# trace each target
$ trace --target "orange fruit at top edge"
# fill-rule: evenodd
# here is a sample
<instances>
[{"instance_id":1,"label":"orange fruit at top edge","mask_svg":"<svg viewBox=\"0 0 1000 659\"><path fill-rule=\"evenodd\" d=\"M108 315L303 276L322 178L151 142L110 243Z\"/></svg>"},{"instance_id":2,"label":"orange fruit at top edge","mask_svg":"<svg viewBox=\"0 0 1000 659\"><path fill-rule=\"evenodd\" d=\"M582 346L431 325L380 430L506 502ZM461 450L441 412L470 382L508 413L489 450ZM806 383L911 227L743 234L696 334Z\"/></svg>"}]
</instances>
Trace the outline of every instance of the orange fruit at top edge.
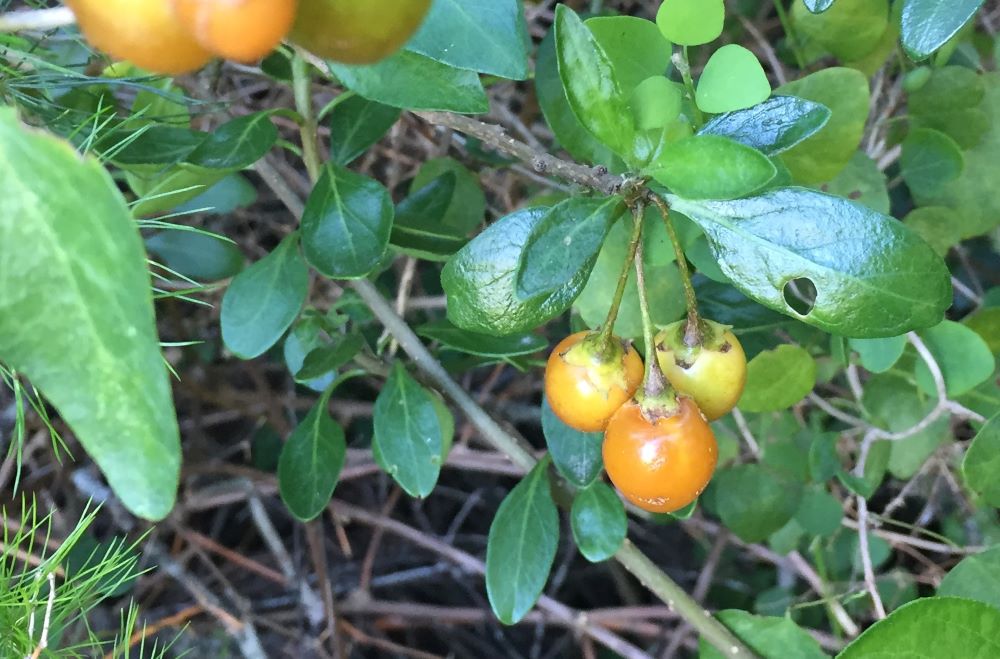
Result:
<instances>
[{"instance_id":1,"label":"orange fruit at top edge","mask_svg":"<svg viewBox=\"0 0 1000 659\"><path fill-rule=\"evenodd\" d=\"M210 60L211 56L179 22L172 11L168 0L66 0L66 4L74 13L81 33L91 45L117 59L123 59L152 72L170 75L177 75L198 69Z\"/></svg>"},{"instance_id":2,"label":"orange fruit at top edge","mask_svg":"<svg viewBox=\"0 0 1000 659\"><path fill-rule=\"evenodd\" d=\"M431 0L300 0L298 15L290 36L291 40L320 57L350 64L370 64L390 56L401 48L420 27L431 6Z\"/></svg>"},{"instance_id":3,"label":"orange fruit at top edge","mask_svg":"<svg viewBox=\"0 0 1000 659\"><path fill-rule=\"evenodd\" d=\"M169 0L179 21L194 37L202 47L222 57L246 63L257 61L274 50L290 30L296 17L297 0Z\"/></svg>"}]
</instances>

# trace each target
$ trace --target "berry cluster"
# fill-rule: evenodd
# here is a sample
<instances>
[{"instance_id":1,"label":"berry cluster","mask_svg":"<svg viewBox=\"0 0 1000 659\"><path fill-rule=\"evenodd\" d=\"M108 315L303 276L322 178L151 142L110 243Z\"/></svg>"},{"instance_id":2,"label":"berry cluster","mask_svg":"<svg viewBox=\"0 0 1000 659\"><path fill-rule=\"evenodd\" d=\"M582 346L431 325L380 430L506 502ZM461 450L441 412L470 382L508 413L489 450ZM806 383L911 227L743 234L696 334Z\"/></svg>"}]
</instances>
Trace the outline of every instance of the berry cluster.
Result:
<instances>
[{"instance_id":1,"label":"berry cluster","mask_svg":"<svg viewBox=\"0 0 1000 659\"><path fill-rule=\"evenodd\" d=\"M545 374L545 393L554 413L567 425L583 432L604 431L603 460L608 477L626 499L644 510L661 513L676 511L693 502L707 486L715 469L718 453L716 440L708 422L719 418L734 408L742 393L746 378L746 359L741 345L728 327L701 319L697 331L690 331L687 320L664 327L654 338L655 363L647 364L643 388L643 361L631 345L616 337L598 333L580 332L563 339L549 356Z\"/></svg>"},{"instance_id":2,"label":"berry cluster","mask_svg":"<svg viewBox=\"0 0 1000 659\"><path fill-rule=\"evenodd\" d=\"M341 62L359 64L376 62L394 53L415 33L430 8L431 0L249 0L66 0L83 34L92 45L110 55L156 73L174 75L197 70L215 56L250 63L267 55L286 38L321 57Z\"/></svg>"}]
</instances>

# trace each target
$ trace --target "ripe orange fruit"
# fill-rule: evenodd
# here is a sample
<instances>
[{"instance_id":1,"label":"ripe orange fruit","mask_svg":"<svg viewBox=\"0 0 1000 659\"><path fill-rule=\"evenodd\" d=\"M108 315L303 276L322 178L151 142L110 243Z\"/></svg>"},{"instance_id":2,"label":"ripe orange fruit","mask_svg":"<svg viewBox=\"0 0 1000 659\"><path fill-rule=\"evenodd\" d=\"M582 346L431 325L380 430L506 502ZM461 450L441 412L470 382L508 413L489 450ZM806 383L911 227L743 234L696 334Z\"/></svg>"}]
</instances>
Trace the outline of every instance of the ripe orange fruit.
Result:
<instances>
[{"instance_id":1,"label":"ripe orange fruit","mask_svg":"<svg viewBox=\"0 0 1000 659\"><path fill-rule=\"evenodd\" d=\"M349 64L364 64L376 62L389 56L401 48L418 29L430 8L432 0L300 0L298 15L290 37L294 42L321 57Z\"/></svg>"},{"instance_id":2,"label":"ripe orange fruit","mask_svg":"<svg viewBox=\"0 0 1000 659\"><path fill-rule=\"evenodd\" d=\"M65 0L74 14L81 32L91 45L115 58L123 59L151 72L173 75L189 72L201 67L211 59L211 54L197 43L194 37L186 31L174 15L167 0Z\"/></svg>"},{"instance_id":3,"label":"ripe orange fruit","mask_svg":"<svg viewBox=\"0 0 1000 659\"><path fill-rule=\"evenodd\" d=\"M195 38L201 46L222 57L248 63L256 61L273 51L290 30L296 16L297 0L170 0L178 20Z\"/></svg>"},{"instance_id":4,"label":"ripe orange fruit","mask_svg":"<svg viewBox=\"0 0 1000 659\"><path fill-rule=\"evenodd\" d=\"M610 346L603 350L597 341L597 335L589 332L578 332L563 339L552 352L547 363L544 380L546 397L554 413L569 426L585 432L594 432L603 430L611 416L633 395L641 383L644 371L642 359L631 345L623 346L621 340L613 337Z\"/></svg>"},{"instance_id":5,"label":"ripe orange fruit","mask_svg":"<svg viewBox=\"0 0 1000 659\"><path fill-rule=\"evenodd\" d=\"M649 421L636 401L631 401L622 406L608 422L602 451L605 468L612 483L630 502L647 511L662 513L674 512L693 502L707 486L714 472L718 457L718 448L713 432L692 399L680 396L676 413Z\"/></svg>"}]
</instances>

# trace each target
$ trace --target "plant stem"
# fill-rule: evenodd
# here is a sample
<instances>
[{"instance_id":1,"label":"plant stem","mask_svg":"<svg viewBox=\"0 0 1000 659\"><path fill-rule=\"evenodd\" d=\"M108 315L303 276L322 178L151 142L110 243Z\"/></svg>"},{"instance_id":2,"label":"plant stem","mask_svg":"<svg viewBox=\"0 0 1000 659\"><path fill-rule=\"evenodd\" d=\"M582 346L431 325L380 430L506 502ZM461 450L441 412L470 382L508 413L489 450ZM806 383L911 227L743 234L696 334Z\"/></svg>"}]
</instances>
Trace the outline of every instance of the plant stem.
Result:
<instances>
[{"instance_id":1,"label":"plant stem","mask_svg":"<svg viewBox=\"0 0 1000 659\"><path fill-rule=\"evenodd\" d=\"M647 588L674 610L706 640L726 656L739 659L749 659L757 656L664 573L627 538L623 545L615 555L616 559Z\"/></svg>"},{"instance_id":2,"label":"plant stem","mask_svg":"<svg viewBox=\"0 0 1000 659\"><path fill-rule=\"evenodd\" d=\"M684 290L687 310L687 324L685 330L684 343L690 347L700 344L702 338L699 315L697 309L697 297L691 280L691 276L684 251L669 215L669 208L664 200L653 192L650 197L659 210L673 247Z\"/></svg>"},{"instance_id":3,"label":"plant stem","mask_svg":"<svg viewBox=\"0 0 1000 659\"><path fill-rule=\"evenodd\" d=\"M695 111L695 117L692 118L695 130L701 127L704 123L704 117L701 110L697 105L696 98L696 91L691 72L688 54L688 46L684 45L682 48L679 56L672 58L675 66L680 72Z\"/></svg>"},{"instance_id":4,"label":"plant stem","mask_svg":"<svg viewBox=\"0 0 1000 659\"><path fill-rule=\"evenodd\" d=\"M627 251L625 260L605 323L600 334L601 345L607 345L613 335L613 329L619 312L620 306L641 239L643 216L646 204L640 200L633 209L634 225Z\"/></svg>"},{"instance_id":5,"label":"plant stem","mask_svg":"<svg viewBox=\"0 0 1000 659\"><path fill-rule=\"evenodd\" d=\"M806 69L804 54L801 49L797 36L793 28L783 4L783 0L772 0L778 17L797 63L800 70Z\"/></svg>"},{"instance_id":6,"label":"plant stem","mask_svg":"<svg viewBox=\"0 0 1000 659\"><path fill-rule=\"evenodd\" d=\"M0 33L15 33L25 31L44 31L72 25L76 22L75 16L69 8L61 6L52 8L14 11L0 14Z\"/></svg>"},{"instance_id":7,"label":"plant stem","mask_svg":"<svg viewBox=\"0 0 1000 659\"><path fill-rule=\"evenodd\" d=\"M310 179L314 182L318 179L320 170L322 166L317 147L317 122L314 111L311 92L311 80L309 76L307 63L297 49L291 63L293 79L293 90L296 108L301 118L300 131L302 140L303 160Z\"/></svg>"}]
</instances>

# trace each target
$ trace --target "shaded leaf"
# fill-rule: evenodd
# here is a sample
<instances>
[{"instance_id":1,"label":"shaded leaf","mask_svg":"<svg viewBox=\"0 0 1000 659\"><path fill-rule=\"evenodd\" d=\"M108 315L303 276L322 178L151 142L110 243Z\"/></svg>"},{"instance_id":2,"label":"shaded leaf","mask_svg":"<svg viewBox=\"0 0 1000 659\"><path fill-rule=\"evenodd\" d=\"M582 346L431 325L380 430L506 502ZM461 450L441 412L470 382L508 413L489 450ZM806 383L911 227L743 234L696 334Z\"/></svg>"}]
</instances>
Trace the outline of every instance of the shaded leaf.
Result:
<instances>
[{"instance_id":1,"label":"shaded leaf","mask_svg":"<svg viewBox=\"0 0 1000 659\"><path fill-rule=\"evenodd\" d=\"M598 481L577 493L573 501L571 512L571 525L574 538L582 555L590 562L598 562L610 559L621 547L627 534L627 518L623 503L611 487L602 482Z\"/></svg>"},{"instance_id":2,"label":"shaded leaf","mask_svg":"<svg viewBox=\"0 0 1000 659\"><path fill-rule=\"evenodd\" d=\"M542 417L542 427L549 453L559 473L576 487L587 487L599 476L603 467L602 447L603 441L603 433L599 432L588 433L582 432L568 426L559 419L552 410L547 401L543 400L541 413Z\"/></svg>"},{"instance_id":3,"label":"shaded leaf","mask_svg":"<svg viewBox=\"0 0 1000 659\"><path fill-rule=\"evenodd\" d=\"M330 391L324 394L292 433L281 451L277 469L279 492L284 503L293 516L303 522L312 520L321 514L329 502L338 481L346 456L346 443L343 429L331 418L327 410L330 395Z\"/></svg>"}]
</instances>

